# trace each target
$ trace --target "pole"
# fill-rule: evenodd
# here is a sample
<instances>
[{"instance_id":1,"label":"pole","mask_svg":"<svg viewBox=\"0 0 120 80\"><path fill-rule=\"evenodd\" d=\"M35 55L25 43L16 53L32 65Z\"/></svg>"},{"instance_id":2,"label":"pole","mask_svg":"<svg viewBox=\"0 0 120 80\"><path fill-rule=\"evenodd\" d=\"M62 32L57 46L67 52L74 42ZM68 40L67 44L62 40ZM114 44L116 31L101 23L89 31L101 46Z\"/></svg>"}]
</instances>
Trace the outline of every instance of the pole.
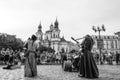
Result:
<instances>
[{"instance_id":1,"label":"pole","mask_svg":"<svg viewBox=\"0 0 120 80\"><path fill-rule=\"evenodd\" d=\"M99 39L96 40L100 41L98 43L98 49L100 53L99 56L99 60L100 64L104 64L102 62L102 51L101 51L103 47L103 40L101 38L100 32L103 31L105 31L104 25L103 24L101 29L99 26L98 26L96 29L94 25L92 29L96 32L98 32ZM101 44L101 42L102 42L102 43Z\"/></svg>"},{"instance_id":2,"label":"pole","mask_svg":"<svg viewBox=\"0 0 120 80\"><path fill-rule=\"evenodd\" d=\"M100 55L99 56L100 64L102 64L102 57L101 52L101 48L99 48ZM99 41L101 39L100 32L102 30L98 30L99 34Z\"/></svg>"}]
</instances>

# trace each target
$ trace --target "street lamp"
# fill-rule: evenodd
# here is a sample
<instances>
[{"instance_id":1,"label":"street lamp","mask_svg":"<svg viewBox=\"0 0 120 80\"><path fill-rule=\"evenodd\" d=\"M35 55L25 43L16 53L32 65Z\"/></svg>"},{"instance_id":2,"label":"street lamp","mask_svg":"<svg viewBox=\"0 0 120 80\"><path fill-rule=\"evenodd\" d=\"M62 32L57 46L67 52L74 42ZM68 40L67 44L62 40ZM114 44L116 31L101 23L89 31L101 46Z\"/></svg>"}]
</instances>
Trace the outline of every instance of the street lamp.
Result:
<instances>
[{"instance_id":1,"label":"street lamp","mask_svg":"<svg viewBox=\"0 0 120 80\"><path fill-rule=\"evenodd\" d=\"M100 60L100 64L102 64L101 55L101 50L103 47L103 39L101 39L100 31L101 32L102 31L106 32L104 31L106 30L104 25L102 24L101 28L100 26L95 27L94 25L92 28L93 31L98 32L99 38L97 41L98 42L97 46L98 44L98 48L100 53L100 58L99 56Z\"/></svg>"}]
</instances>

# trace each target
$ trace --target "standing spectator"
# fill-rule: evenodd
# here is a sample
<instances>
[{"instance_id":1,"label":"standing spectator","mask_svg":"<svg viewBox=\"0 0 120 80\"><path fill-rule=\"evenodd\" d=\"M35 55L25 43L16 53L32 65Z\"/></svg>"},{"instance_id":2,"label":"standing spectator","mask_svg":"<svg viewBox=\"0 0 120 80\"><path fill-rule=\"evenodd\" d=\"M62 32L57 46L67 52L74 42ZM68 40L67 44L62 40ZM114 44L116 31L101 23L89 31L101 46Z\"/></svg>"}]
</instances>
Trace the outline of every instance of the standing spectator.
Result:
<instances>
[{"instance_id":1,"label":"standing spectator","mask_svg":"<svg viewBox=\"0 0 120 80\"><path fill-rule=\"evenodd\" d=\"M13 57L14 51L12 50L10 50L9 59L9 63L12 64L13 64Z\"/></svg>"},{"instance_id":2,"label":"standing spectator","mask_svg":"<svg viewBox=\"0 0 120 80\"><path fill-rule=\"evenodd\" d=\"M10 50L11 49L7 48L5 54L5 64L8 64L9 60Z\"/></svg>"},{"instance_id":3,"label":"standing spectator","mask_svg":"<svg viewBox=\"0 0 120 80\"><path fill-rule=\"evenodd\" d=\"M116 52L116 63L118 66L119 62L119 54L120 53Z\"/></svg>"},{"instance_id":4,"label":"standing spectator","mask_svg":"<svg viewBox=\"0 0 120 80\"><path fill-rule=\"evenodd\" d=\"M2 62L3 63L4 63L5 57L5 48L2 48L1 52L0 53L0 59Z\"/></svg>"},{"instance_id":5,"label":"standing spectator","mask_svg":"<svg viewBox=\"0 0 120 80\"><path fill-rule=\"evenodd\" d=\"M63 52L61 52L61 63L63 68L64 61L67 61L67 55Z\"/></svg>"},{"instance_id":6,"label":"standing spectator","mask_svg":"<svg viewBox=\"0 0 120 80\"><path fill-rule=\"evenodd\" d=\"M99 56L101 56L100 59L101 57L101 62L99 63L104 64L104 60L103 62L104 58L103 53Z\"/></svg>"},{"instance_id":7,"label":"standing spectator","mask_svg":"<svg viewBox=\"0 0 120 80\"><path fill-rule=\"evenodd\" d=\"M106 56L103 52L103 64L105 64Z\"/></svg>"},{"instance_id":8,"label":"standing spectator","mask_svg":"<svg viewBox=\"0 0 120 80\"><path fill-rule=\"evenodd\" d=\"M61 56L60 58L60 53L56 53L56 63L60 64L58 63L60 63Z\"/></svg>"},{"instance_id":9,"label":"standing spectator","mask_svg":"<svg viewBox=\"0 0 120 80\"><path fill-rule=\"evenodd\" d=\"M96 53L96 61L98 65L99 63L99 55L100 54Z\"/></svg>"},{"instance_id":10,"label":"standing spectator","mask_svg":"<svg viewBox=\"0 0 120 80\"><path fill-rule=\"evenodd\" d=\"M111 52L109 52L108 55L108 63L112 65L113 63L113 57Z\"/></svg>"}]
</instances>

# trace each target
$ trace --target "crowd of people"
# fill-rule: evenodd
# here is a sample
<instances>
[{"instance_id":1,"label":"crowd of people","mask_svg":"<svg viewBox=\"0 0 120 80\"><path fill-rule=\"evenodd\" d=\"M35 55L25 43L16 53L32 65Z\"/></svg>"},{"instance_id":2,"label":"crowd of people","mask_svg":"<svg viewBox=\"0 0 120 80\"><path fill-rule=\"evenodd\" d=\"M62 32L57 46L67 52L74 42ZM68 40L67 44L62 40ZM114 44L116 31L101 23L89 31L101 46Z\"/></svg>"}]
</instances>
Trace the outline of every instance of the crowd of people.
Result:
<instances>
[{"instance_id":1,"label":"crowd of people","mask_svg":"<svg viewBox=\"0 0 120 80\"><path fill-rule=\"evenodd\" d=\"M115 63L116 61L117 66L120 62L120 53L116 52L116 54L115 54L111 52L107 53L102 53L100 57L100 54L96 53L94 55L95 60L98 65L101 61L101 64L108 64L112 65L114 61ZM100 60L100 58L101 58L101 59Z\"/></svg>"},{"instance_id":2,"label":"crowd of people","mask_svg":"<svg viewBox=\"0 0 120 80\"><path fill-rule=\"evenodd\" d=\"M14 52L14 50L10 48L4 49L6 48L2 48L0 51L0 63L3 64L13 64L18 60L24 63L24 52L20 50L15 50ZM54 54L56 53L49 53L44 51L43 53L36 53L38 54L37 57L37 63L39 64L43 62L49 63L53 63L60 64L62 63L62 59L61 61L62 57L61 59L63 53L61 52L59 53ZM120 55L117 51L116 55L112 55L114 54L110 52L111 53L102 54L101 56L101 60L102 64L111 64L112 66L113 62L114 60L118 66L119 62L120 64ZM98 65L100 61L100 56L97 52L94 56L95 60L95 61ZM76 54L72 53L71 56L73 56ZM68 55L68 53L64 53L64 54Z\"/></svg>"},{"instance_id":3,"label":"crowd of people","mask_svg":"<svg viewBox=\"0 0 120 80\"><path fill-rule=\"evenodd\" d=\"M0 50L0 64L8 65L2 68L5 69L11 69L20 68L22 63L23 54L21 50L14 50L11 48L5 48L7 49L3 48Z\"/></svg>"},{"instance_id":4,"label":"crowd of people","mask_svg":"<svg viewBox=\"0 0 120 80\"><path fill-rule=\"evenodd\" d=\"M37 60L38 65L40 62L40 64L45 63L50 63L61 64L61 53L50 53L45 51L42 53L38 53Z\"/></svg>"},{"instance_id":5,"label":"crowd of people","mask_svg":"<svg viewBox=\"0 0 120 80\"><path fill-rule=\"evenodd\" d=\"M21 61L21 50L15 50L15 51L11 48L6 48L8 49L2 48L0 52L0 63L3 64L14 64L18 61Z\"/></svg>"}]
</instances>

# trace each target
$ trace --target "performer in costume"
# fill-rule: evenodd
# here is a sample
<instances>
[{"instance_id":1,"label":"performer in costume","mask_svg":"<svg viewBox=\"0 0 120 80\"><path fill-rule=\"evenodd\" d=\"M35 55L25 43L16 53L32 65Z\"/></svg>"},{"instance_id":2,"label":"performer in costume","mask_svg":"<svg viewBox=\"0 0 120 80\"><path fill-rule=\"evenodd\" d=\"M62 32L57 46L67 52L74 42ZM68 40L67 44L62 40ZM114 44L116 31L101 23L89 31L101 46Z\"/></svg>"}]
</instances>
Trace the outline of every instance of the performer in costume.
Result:
<instances>
[{"instance_id":1,"label":"performer in costume","mask_svg":"<svg viewBox=\"0 0 120 80\"><path fill-rule=\"evenodd\" d=\"M81 55L80 64L80 68L79 75L77 76L81 77L92 78L98 78L99 74L99 72L96 64L95 61L91 52L94 42L91 36L90 35L86 35L84 40L83 41L81 45L82 49L82 53L84 54Z\"/></svg>"},{"instance_id":2,"label":"performer in costume","mask_svg":"<svg viewBox=\"0 0 120 80\"><path fill-rule=\"evenodd\" d=\"M27 51L25 55L26 59L25 57L25 63L24 72L25 70L24 75L26 77L32 77L37 76L37 66L36 57L36 53L37 47L38 47L36 42L35 42L37 38L36 37L35 35L32 35L31 39L27 41L26 45L25 46L27 47Z\"/></svg>"}]
</instances>

